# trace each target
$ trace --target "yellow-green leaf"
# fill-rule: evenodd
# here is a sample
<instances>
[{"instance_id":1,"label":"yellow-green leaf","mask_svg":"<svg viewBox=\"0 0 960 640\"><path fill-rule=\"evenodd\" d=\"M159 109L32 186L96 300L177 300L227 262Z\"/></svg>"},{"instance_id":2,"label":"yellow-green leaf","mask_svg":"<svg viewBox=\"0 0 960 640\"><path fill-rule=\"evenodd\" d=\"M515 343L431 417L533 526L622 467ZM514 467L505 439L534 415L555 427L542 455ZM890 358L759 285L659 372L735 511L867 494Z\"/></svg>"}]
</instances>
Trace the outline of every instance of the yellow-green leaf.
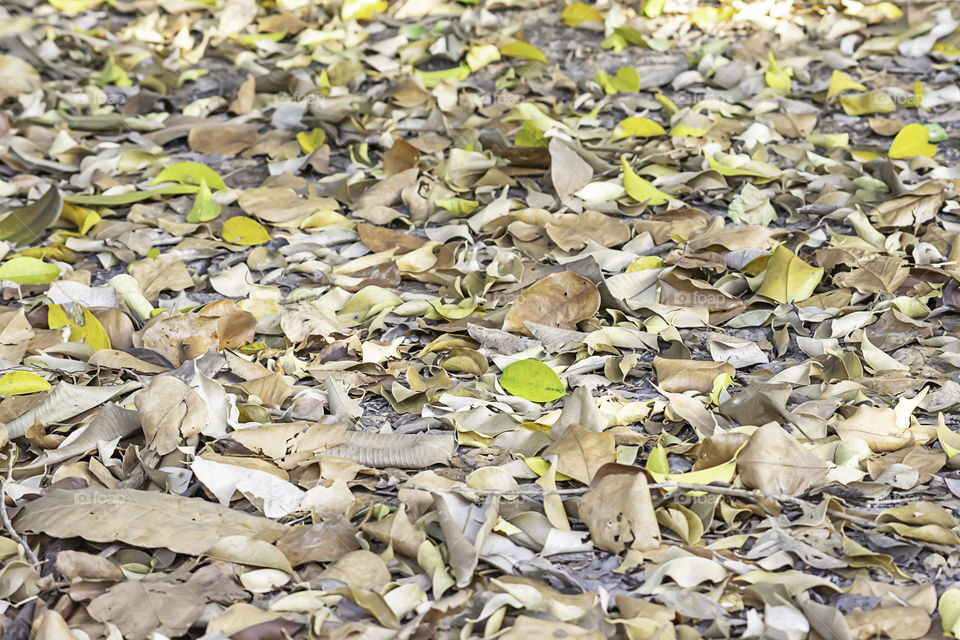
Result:
<instances>
[{"instance_id":1,"label":"yellow-green leaf","mask_svg":"<svg viewBox=\"0 0 960 640\"><path fill-rule=\"evenodd\" d=\"M470 213L479 206L479 202L460 198L442 198L435 201L438 206L448 211L457 215L466 215Z\"/></svg>"},{"instance_id":2,"label":"yellow-green leaf","mask_svg":"<svg viewBox=\"0 0 960 640\"><path fill-rule=\"evenodd\" d=\"M217 190L225 189L226 185L217 173L212 169L202 164L194 162L180 162L167 167L160 172L150 184L154 185L164 182L172 182L189 184L198 186L205 180L210 189Z\"/></svg>"},{"instance_id":3,"label":"yellow-green leaf","mask_svg":"<svg viewBox=\"0 0 960 640\"><path fill-rule=\"evenodd\" d=\"M430 89L434 88L444 81L458 83L464 81L470 74L470 69L466 64L449 69L434 71L423 71L417 70L417 73L421 78L426 88Z\"/></svg>"},{"instance_id":4,"label":"yellow-green leaf","mask_svg":"<svg viewBox=\"0 0 960 640\"><path fill-rule=\"evenodd\" d=\"M910 124L899 131L892 143L888 153L889 157L894 159L917 156L933 157L937 150L936 145L928 144L929 132L922 124Z\"/></svg>"},{"instance_id":5,"label":"yellow-green leaf","mask_svg":"<svg viewBox=\"0 0 960 640\"><path fill-rule=\"evenodd\" d=\"M60 274L60 268L54 265L35 258L22 256L13 258L0 266L0 279L14 282L21 285L26 284L48 284L57 278Z\"/></svg>"},{"instance_id":6,"label":"yellow-green leaf","mask_svg":"<svg viewBox=\"0 0 960 640\"><path fill-rule=\"evenodd\" d=\"M324 130L320 128L316 128L309 132L299 132L297 135L297 139L303 151L308 155L324 144L326 135Z\"/></svg>"},{"instance_id":7,"label":"yellow-green leaf","mask_svg":"<svg viewBox=\"0 0 960 640\"><path fill-rule=\"evenodd\" d=\"M845 95L840 97L840 101L843 109L847 115L854 116L883 113L890 113L896 111L896 106L892 98L883 92L873 91L859 95Z\"/></svg>"},{"instance_id":8,"label":"yellow-green leaf","mask_svg":"<svg viewBox=\"0 0 960 640\"><path fill-rule=\"evenodd\" d=\"M502 56L515 57L530 61L537 61L546 64L548 61L547 57L538 49L529 43L517 40L502 46L499 51Z\"/></svg>"},{"instance_id":9,"label":"yellow-green leaf","mask_svg":"<svg viewBox=\"0 0 960 640\"><path fill-rule=\"evenodd\" d=\"M789 93L791 86L791 76L787 71L779 66L771 51L768 55L769 66L765 74L765 79L767 86L780 93Z\"/></svg>"},{"instance_id":10,"label":"yellow-green leaf","mask_svg":"<svg viewBox=\"0 0 960 640\"><path fill-rule=\"evenodd\" d=\"M253 219L241 216L237 216L229 219L224 223L221 234L224 241L234 244L247 245L256 245L265 243L270 241L271 237L267 231L260 223Z\"/></svg>"},{"instance_id":11,"label":"yellow-green leaf","mask_svg":"<svg viewBox=\"0 0 960 640\"><path fill-rule=\"evenodd\" d=\"M36 374L26 371L12 371L0 377L0 395L6 396L17 395L24 395L48 390L52 387L45 379Z\"/></svg>"},{"instance_id":12,"label":"yellow-green leaf","mask_svg":"<svg viewBox=\"0 0 960 640\"><path fill-rule=\"evenodd\" d=\"M495 62L501 59L501 54L495 45L489 44L471 47L467 50L466 59L467 64L472 72L474 72L490 63Z\"/></svg>"},{"instance_id":13,"label":"yellow-green leaf","mask_svg":"<svg viewBox=\"0 0 960 640\"><path fill-rule=\"evenodd\" d=\"M0 221L0 240L4 240L16 245L23 244L29 244L39 239L44 233L45 229L57 219L62 209L62 200L59 190L55 187L50 187L43 196L29 205L12 210Z\"/></svg>"},{"instance_id":14,"label":"yellow-green leaf","mask_svg":"<svg viewBox=\"0 0 960 640\"><path fill-rule=\"evenodd\" d=\"M665 204L669 201L670 196L657 189L653 184L636 174L629 165L625 157L621 157L623 172L623 182L625 190L630 197L639 202L646 202L651 205L656 205Z\"/></svg>"},{"instance_id":15,"label":"yellow-green leaf","mask_svg":"<svg viewBox=\"0 0 960 640\"><path fill-rule=\"evenodd\" d=\"M541 403L550 402L559 398L565 394L563 383L551 367L537 360L525 359L510 364L503 371L499 379L500 385L510 394L535 402Z\"/></svg>"},{"instance_id":16,"label":"yellow-green leaf","mask_svg":"<svg viewBox=\"0 0 960 640\"><path fill-rule=\"evenodd\" d=\"M675 137L681 137L700 138L706 135L707 131L706 129L699 128L684 124L677 124L670 130L669 135Z\"/></svg>"},{"instance_id":17,"label":"yellow-green leaf","mask_svg":"<svg viewBox=\"0 0 960 640\"><path fill-rule=\"evenodd\" d=\"M566 26L574 27L587 21L604 22L604 15L591 6L580 2L576 2L567 6L561 14L561 18Z\"/></svg>"},{"instance_id":18,"label":"yellow-green leaf","mask_svg":"<svg viewBox=\"0 0 960 640\"><path fill-rule=\"evenodd\" d=\"M215 219L221 212L222 207L212 201L212 194L205 180L202 177L200 187L196 195L193 206L186 216L186 221L193 224L205 222Z\"/></svg>"},{"instance_id":19,"label":"yellow-green leaf","mask_svg":"<svg viewBox=\"0 0 960 640\"><path fill-rule=\"evenodd\" d=\"M956 637L960 636L960 589L955 588L945 590L938 603L938 610L944 632Z\"/></svg>"},{"instance_id":20,"label":"yellow-green leaf","mask_svg":"<svg viewBox=\"0 0 960 640\"><path fill-rule=\"evenodd\" d=\"M772 253L763 276L763 280L756 293L781 303L802 301L812 296L815 289L823 277L824 272L822 268L811 267L783 245L779 245Z\"/></svg>"},{"instance_id":21,"label":"yellow-green leaf","mask_svg":"<svg viewBox=\"0 0 960 640\"><path fill-rule=\"evenodd\" d=\"M615 134L618 138L635 137L651 137L666 134L665 129L658 123L648 118L642 117L628 117L618 123L615 130Z\"/></svg>"}]
</instances>

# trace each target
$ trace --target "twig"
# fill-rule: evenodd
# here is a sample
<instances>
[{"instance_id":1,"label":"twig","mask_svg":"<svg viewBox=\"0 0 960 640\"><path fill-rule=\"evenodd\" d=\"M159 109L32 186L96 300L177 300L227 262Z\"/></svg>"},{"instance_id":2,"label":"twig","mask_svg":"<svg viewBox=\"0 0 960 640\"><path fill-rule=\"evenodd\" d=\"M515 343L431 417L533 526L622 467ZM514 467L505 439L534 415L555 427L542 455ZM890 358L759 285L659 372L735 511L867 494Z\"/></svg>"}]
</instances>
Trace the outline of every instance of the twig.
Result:
<instances>
[{"instance_id":1,"label":"twig","mask_svg":"<svg viewBox=\"0 0 960 640\"><path fill-rule=\"evenodd\" d=\"M24 549L24 553L33 565L40 565L40 560L20 534L14 529L8 513L5 500L6 498L6 487L12 476L13 466L11 460L6 479L0 479L0 517L6 530L10 537Z\"/></svg>"},{"instance_id":2,"label":"twig","mask_svg":"<svg viewBox=\"0 0 960 640\"><path fill-rule=\"evenodd\" d=\"M720 486L670 481L663 483L648 484L648 489L668 488L717 494L754 501L766 500L775 502L792 504L804 508L816 508L815 503L785 494L766 494L759 491ZM453 493L471 493L479 495L516 496L564 495L582 495L589 491L590 487L551 490L529 489L524 488L507 490L491 489L476 489L464 487L432 488L415 486L405 488L430 492ZM826 509L829 514L857 525L871 528L876 527L877 523L869 519L844 513L834 509Z\"/></svg>"}]
</instances>

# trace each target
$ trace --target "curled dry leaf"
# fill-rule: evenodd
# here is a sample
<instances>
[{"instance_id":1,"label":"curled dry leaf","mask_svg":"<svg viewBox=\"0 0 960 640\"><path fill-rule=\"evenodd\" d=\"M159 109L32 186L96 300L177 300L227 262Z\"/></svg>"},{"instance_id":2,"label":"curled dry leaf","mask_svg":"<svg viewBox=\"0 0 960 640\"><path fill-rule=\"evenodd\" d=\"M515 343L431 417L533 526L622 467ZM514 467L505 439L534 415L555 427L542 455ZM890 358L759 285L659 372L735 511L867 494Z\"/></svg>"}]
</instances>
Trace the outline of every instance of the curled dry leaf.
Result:
<instances>
[{"instance_id":1,"label":"curled dry leaf","mask_svg":"<svg viewBox=\"0 0 960 640\"><path fill-rule=\"evenodd\" d=\"M644 551L656 548L660 545L660 533L646 480L642 473L614 473L603 477L580 499L579 510L580 516L590 529L593 542L597 547L616 553L629 549Z\"/></svg>"}]
</instances>

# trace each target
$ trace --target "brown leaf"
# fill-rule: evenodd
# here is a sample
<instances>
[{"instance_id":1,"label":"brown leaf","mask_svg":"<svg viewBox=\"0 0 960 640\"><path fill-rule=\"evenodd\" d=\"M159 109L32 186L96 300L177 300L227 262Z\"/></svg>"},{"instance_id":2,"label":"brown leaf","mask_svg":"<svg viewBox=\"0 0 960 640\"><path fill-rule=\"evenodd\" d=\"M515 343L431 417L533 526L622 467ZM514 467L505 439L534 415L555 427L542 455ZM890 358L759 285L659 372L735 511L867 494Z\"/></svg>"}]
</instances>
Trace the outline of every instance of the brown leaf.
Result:
<instances>
[{"instance_id":1,"label":"brown leaf","mask_svg":"<svg viewBox=\"0 0 960 640\"><path fill-rule=\"evenodd\" d=\"M162 456L175 450L180 443L181 439L200 433L207 421L207 405L202 396L180 380L170 375L162 375L154 378L148 388L138 393L135 399L135 404L139 413L147 444Z\"/></svg>"},{"instance_id":2,"label":"brown leaf","mask_svg":"<svg viewBox=\"0 0 960 640\"><path fill-rule=\"evenodd\" d=\"M615 444L615 437L610 433L590 431L580 424L573 424L570 428L566 429L556 443L544 450L543 456L557 455L557 471L573 478L585 484L589 484L596 472L605 464L614 461L616 455Z\"/></svg>"},{"instance_id":3,"label":"brown leaf","mask_svg":"<svg viewBox=\"0 0 960 640\"><path fill-rule=\"evenodd\" d=\"M643 551L657 548L660 544L660 533L645 476L641 473L630 474L619 473L605 476L582 497L579 504L579 516L589 527L594 544L599 548L618 553L628 548Z\"/></svg>"},{"instance_id":4,"label":"brown leaf","mask_svg":"<svg viewBox=\"0 0 960 640\"><path fill-rule=\"evenodd\" d=\"M565 329L575 329L577 323L593 316L600 307L600 295L596 286L589 280L570 270L550 275L540 280L520 294L509 309L504 319L503 330L531 335L523 323L530 322Z\"/></svg>"},{"instance_id":5,"label":"brown leaf","mask_svg":"<svg viewBox=\"0 0 960 640\"><path fill-rule=\"evenodd\" d=\"M769 423L754 432L737 458L737 468L742 482L747 487L761 490L765 493L795 495L802 493L825 475L828 468L825 462L801 445L795 438L776 423Z\"/></svg>"}]
</instances>

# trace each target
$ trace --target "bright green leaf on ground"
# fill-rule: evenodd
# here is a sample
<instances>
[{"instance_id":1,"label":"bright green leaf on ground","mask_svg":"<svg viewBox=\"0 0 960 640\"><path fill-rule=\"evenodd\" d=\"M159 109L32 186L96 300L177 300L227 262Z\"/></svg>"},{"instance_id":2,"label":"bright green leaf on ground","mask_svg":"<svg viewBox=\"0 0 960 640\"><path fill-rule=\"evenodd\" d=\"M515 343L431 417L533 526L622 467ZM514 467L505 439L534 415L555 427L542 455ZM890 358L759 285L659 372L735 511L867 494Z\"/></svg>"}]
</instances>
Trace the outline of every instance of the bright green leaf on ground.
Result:
<instances>
[{"instance_id":1,"label":"bright green leaf on ground","mask_svg":"<svg viewBox=\"0 0 960 640\"><path fill-rule=\"evenodd\" d=\"M510 364L503 371L499 379L500 384L508 393L534 402L543 403L550 402L559 398L565 394L563 383L551 367L537 360L525 359Z\"/></svg>"},{"instance_id":2,"label":"bright green leaf on ground","mask_svg":"<svg viewBox=\"0 0 960 640\"><path fill-rule=\"evenodd\" d=\"M936 146L928 143L929 139L929 130L921 124L910 124L899 131L892 143L888 153L889 157L896 159L920 155L927 157L933 157L937 150Z\"/></svg>"},{"instance_id":3,"label":"bright green leaf on ground","mask_svg":"<svg viewBox=\"0 0 960 640\"><path fill-rule=\"evenodd\" d=\"M941 142L947 139L948 135L944 127L939 124L934 123L930 124L924 125L928 132L928 142L933 143Z\"/></svg>"},{"instance_id":4,"label":"bright green leaf on ground","mask_svg":"<svg viewBox=\"0 0 960 640\"><path fill-rule=\"evenodd\" d=\"M802 301L812 296L815 289L824 275L824 269L810 266L783 245L779 245L772 253L759 288L756 293L781 303Z\"/></svg>"},{"instance_id":5,"label":"bright green leaf on ground","mask_svg":"<svg viewBox=\"0 0 960 640\"><path fill-rule=\"evenodd\" d=\"M91 206L120 206L137 202L159 196L170 195L178 195L194 193L199 189L199 184L169 184L151 189L140 191L131 191L117 194L105 195L75 195L62 197L64 202Z\"/></svg>"},{"instance_id":6,"label":"bright green leaf on ground","mask_svg":"<svg viewBox=\"0 0 960 640\"><path fill-rule=\"evenodd\" d=\"M26 371L12 371L0 377L0 395L7 396L29 394L49 390L51 386L48 381L36 374Z\"/></svg>"},{"instance_id":7,"label":"bright green leaf on ground","mask_svg":"<svg viewBox=\"0 0 960 640\"><path fill-rule=\"evenodd\" d=\"M241 216L237 216L229 219L224 223L221 234L224 241L234 244L247 245L256 245L265 243L270 241L271 237L267 231L260 223L253 219Z\"/></svg>"},{"instance_id":8,"label":"bright green leaf on ground","mask_svg":"<svg viewBox=\"0 0 960 640\"><path fill-rule=\"evenodd\" d=\"M539 49L528 43L519 40L507 44L500 47L499 51L501 55L509 57L515 57L530 61L537 61L545 64L549 62L547 58Z\"/></svg>"},{"instance_id":9,"label":"bright green leaf on ground","mask_svg":"<svg viewBox=\"0 0 960 640\"><path fill-rule=\"evenodd\" d=\"M546 147L548 143L542 132L538 130L534 124L530 121L524 120L522 124L521 130L517 132L514 142L516 146L531 147Z\"/></svg>"},{"instance_id":10,"label":"bright green leaf on ground","mask_svg":"<svg viewBox=\"0 0 960 640\"><path fill-rule=\"evenodd\" d=\"M669 201L670 196L657 189L653 184L636 174L630 166L625 157L621 157L623 172L623 182L625 190L630 197L639 202L646 202L651 205L656 205L665 204Z\"/></svg>"},{"instance_id":11,"label":"bright green leaf on ground","mask_svg":"<svg viewBox=\"0 0 960 640\"><path fill-rule=\"evenodd\" d=\"M658 123L648 118L642 117L628 117L618 123L615 130L615 134L618 138L635 137L651 137L666 134L665 129Z\"/></svg>"},{"instance_id":12,"label":"bright green leaf on ground","mask_svg":"<svg viewBox=\"0 0 960 640\"><path fill-rule=\"evenodd\" d=\"M667 0L644 0L642 11L645 16L649 18L654 18L658 17L662 14L666 1Z\"/></svg>"},{"instance_id":13,"label":"bright green leaf on ground","mask_svg":"<svg viewBox=\"0 0 960 640\"><path fill-rule=\"evenodd\" d=\"M22 256L13 258L0 266L0 280L7 280L21 285L28 284L48 284L54 281L60 274L61 270L56 266L35 258Z\"/></svg>"},{"instance_id":14,"label":"bright green leaf on ground","mask_svg":"<svg viewBox=\"0 0 960 640\"><path fill-rule=\"evenodd\" d=\"M94 75L94 80L98 86L114 85L118 87L131 87L132 83L126 71L115 64L114 56L112 52L108 52L108 61L103 70Z\"/></svg>"},{"instance_id":15,"label":"bright green leaf on ground","mask_svg":"<svg viewBox=\"0 0 960 640\"><path fill-rule=\"evenodd\" d=\"M832 74L830 86L828 90L827 97L829 99L840 93L847 91L865 91L866 87L852 79L849 75L839 70L834 70Z\"/></svg>"},{"instance_id":16,"label":"bright green leaf on ground","mask_svg":"<svg viewBox=\"0 0 960 640\"><path fill-rule=\"evenodd\" d=\"M202 164L194 162L180 162L167 167L158 174L150 184L154 185L164 182L184 183L198 186L205 180L210 189L217 190L225 189L226 185L217 173L212 169Z\"/></svg>"},{"instance_id":17,"label":"bright green leaf on ground","mask_svg":"<svg viewBox=\"0 0 960 640\"><path fill-rule=\"evenodd\" d=\"M640 79L639 74L636 69L629 67L623 67L618 70L616 76L612 76L598 69L594 77L594 81L603 88L604 92L609 95L627 92L638 92L640 87Z\"/></svg>"},{"instance_id":18,"label":"bright green leaf on ground","mask_svg":"<svg viewBox=\"0 0 960 640\"><path fill-rule=\"evenodd\" d=\"M603 22L604 18L603 14L591 6L580 2L576 2L567 6L561 14L561 19L566 26L574 27L584 22L590 21Z\"/></svg>"},{"instance_id":19,"label":"bright green leaf on ground","mask_svg":"<svg viewBox=\"0 0 960 640\"><path fill-rule=\"evenodd\" d=\"M324 144L326 137L325 131L321 128L315 128L310 132L298 132L297 139L304 153L309 154Z\"/></svg>"},{"instance_id":20,"label":"bright green leaf on ground","mask_svg":"<svg viewBox=\"0 0 960 640\"><path fill-rule=\"evenodd\" d=\"M213 202L211 192L205 180L201 178L201 183L199 191L197 192L193 206L186 216L187 222L193 224L206 222L214 219L221 214L222 206Z\"/></svg>"}]
</instances>

